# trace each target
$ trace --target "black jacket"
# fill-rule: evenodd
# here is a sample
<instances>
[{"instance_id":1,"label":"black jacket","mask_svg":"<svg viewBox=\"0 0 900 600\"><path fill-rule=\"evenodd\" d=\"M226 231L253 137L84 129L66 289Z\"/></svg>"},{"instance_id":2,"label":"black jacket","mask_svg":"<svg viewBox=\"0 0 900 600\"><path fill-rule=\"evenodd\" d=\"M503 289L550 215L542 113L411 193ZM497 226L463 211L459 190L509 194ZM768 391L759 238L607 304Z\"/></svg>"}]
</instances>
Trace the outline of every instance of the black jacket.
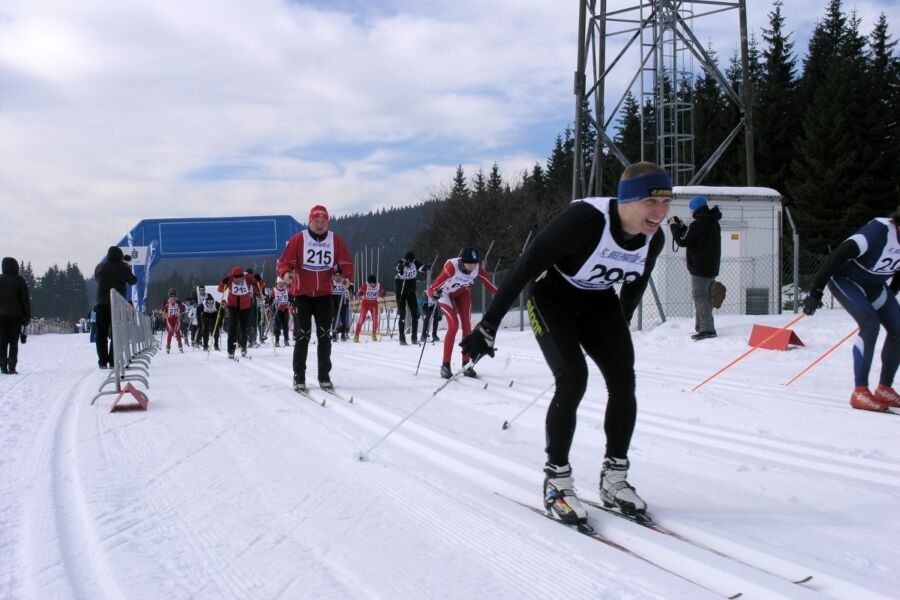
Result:
<instances>
[{"instance_id":1,"label":"black jacket","mask_svg":"<svg viewBox=\"0 0 900 600\"><path fill-rule=\"evenodd\" d=\"M136 284L137 280L129 265L124 262L122 249L113 245L109 250L105 261L98 264L94 272L94 277L98 284L97 298L96 303L100 305L110 305L110 290L114 289L125 298L127 284Z\"/></svg>"},{"instance_id":2,"label":"black jacket","mask_svg":"<svg viewBox=\"0 0 900 600\"><path fill-rule=\"evenodd\" d=\"M688 271L692 275L700 277L715 278L719 273L721 253L721 230L719 222L722 216L718 205L711 208L705 207L699 209L693 213L694 220L689 227L680 222L670 225L672 236L677 245L687 248L686 258Z\"/></svg>"},{"instance_id":3,"label":"black jacket","mask_svg":"<svg viewBox=\"0 0 900 600\"><path fill-rule=\"evenodd\" d=\"M9 317L20 318L25 325L31 318L30 297L26 282L19 274L19 266L17 261L10 257L4 257L2 261L2 274L0 274L0 317Z\"/></svg>"}]
</instances>

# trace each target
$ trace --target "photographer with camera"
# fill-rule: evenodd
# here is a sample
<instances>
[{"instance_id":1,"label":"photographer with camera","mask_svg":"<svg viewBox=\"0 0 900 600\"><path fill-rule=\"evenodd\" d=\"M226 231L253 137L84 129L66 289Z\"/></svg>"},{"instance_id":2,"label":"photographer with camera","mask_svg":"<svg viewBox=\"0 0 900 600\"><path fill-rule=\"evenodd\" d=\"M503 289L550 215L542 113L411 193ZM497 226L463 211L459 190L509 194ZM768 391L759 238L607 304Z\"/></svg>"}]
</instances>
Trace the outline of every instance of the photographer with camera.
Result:
<instances>
[{"instance_id":1,"label":"photographer with camera","mask_svg":"<svg viewBox=\"0 0 900 600\"><path fill-rule=\"evenodd\" d=\"M715 280L719 273L721 253L721 229L719 223L722 215L718 206L709 209L707 197L700 195L692 197L689 206L694 220L688 227L676 215L668 220L674 242L679 246L687 248L686 262L688 271L691 275L692 293L695 310L695 332L691 337L694 341L717 337L713 316L713 291Z\"/></svg>"},{"instance_id":2,"label":"photographer with camera","mask_svg":"<svg viewBox=\"0 0 900 600\"><path fill-rule=\"evenodd\" d=\"M25 281L19 274L19 265L15 258L6 257L2 259L2 274L0 274L0 374L17 374L18 346L19 341L25 344L26 338L23 328L27 325L31 318L31 311L29 290Z\"/></svg>"}]
</instances>

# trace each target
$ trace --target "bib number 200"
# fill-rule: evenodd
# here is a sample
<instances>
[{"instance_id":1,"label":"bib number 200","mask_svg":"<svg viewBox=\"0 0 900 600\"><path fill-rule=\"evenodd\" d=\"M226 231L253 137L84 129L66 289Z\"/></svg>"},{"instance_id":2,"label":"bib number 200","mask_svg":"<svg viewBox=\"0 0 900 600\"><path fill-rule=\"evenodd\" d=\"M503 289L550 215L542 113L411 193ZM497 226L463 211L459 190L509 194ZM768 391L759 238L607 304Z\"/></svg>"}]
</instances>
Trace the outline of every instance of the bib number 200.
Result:
<instances>
[{"instance_id":1,"label":"bib number 200","mask_svg":"<svg viewBox=\"0 0 900 600\"><path fill-rule=\"evenodd\" d=\"M598 264L593 267L594 274L589 277L587 281L592 281L603 280L608 283L613 284L622 281L625 283L630 283L638 279L640 275L634 271L626 272L622 269L616 267L608 269L604 264Z\"/></svg>"}]
</instances>

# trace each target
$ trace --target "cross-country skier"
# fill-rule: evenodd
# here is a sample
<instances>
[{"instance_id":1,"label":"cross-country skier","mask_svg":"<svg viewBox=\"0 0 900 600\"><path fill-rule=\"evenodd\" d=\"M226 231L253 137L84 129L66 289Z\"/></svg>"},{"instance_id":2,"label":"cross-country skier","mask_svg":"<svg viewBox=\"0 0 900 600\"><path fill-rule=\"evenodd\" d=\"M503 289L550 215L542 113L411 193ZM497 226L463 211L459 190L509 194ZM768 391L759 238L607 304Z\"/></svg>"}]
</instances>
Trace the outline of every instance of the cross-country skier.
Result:
<instances>
[{"instance_id":1,"label":"cross-country skier","mask_svg":"<svg viewBox=\"0 0 900 600\"><path fill-rule=\"evenodd\" d=\"M372 321L372 340L377 342L377 334L379 322L379 299L384 298L385 293L381 285L374 274L370 274L367 279L367 283L361 286L357 296L360 300L359 319L357 324L353 341L358 343L361 330L365 322L367 315L371 315Z\"/></svg>"},{"instance_id":2,"label":"cross-country skier","mask_svg":"<svg viewBox=\"0 0 900 600\"><path fill-rule=\"evenodd\" d=\"M424 273L430 269L430 265L420 263L415 257L414 253L410 251L396 264L395 289L398 314L399 345L407 345L405 334L406 327L406 313L409 309L412 329L411 334L412 345L418 344L418 318L419 318L417 297L416 280L419 273Z\"/></svg>"},{"instance_id":3,"label":"cross-country skier","mask_svg":"<svg viewBox=\"0 0 900 600\"><path fill-rule=\"evenodd\" d=\"M447 321L447 330L444 340L443 360L440 372L442 378L450 379L452 374L450 363L457 330L461 323L463 337L468 336L471 330L471 286L480 279L490 294L496 294L497 288L479 264L479 256L476 248L467 248L459 258L447 260L441 272L429 287L426 293L429 298L437 298L440 290L440 297L437 302ZM464 350L462 354L462 363L464 367L464 375L471 377L478 377L472 366L465 367L470 360L470 354Z\"/></svg>"},{"instance_id":4,"label":"cross-country skier","mask_svg":"<svg viewBox=\"0 0 900 600\"><path fill-rule=\"evenodd\" d=\"M211 334L213 337L215 351L219 351L219 333L220 323L216 323L220 307L219 303L215 301L214 297L210 294L204 292L201 317L201 331L203 350L209 351L209 341Z\"/></svg>"},{"instance_id":5,"label":"cross-country skier","mask_svg":"<svg viewBox=\"0 0 900 600\"><path fill-rule=\"evenodd\" d=\"M249 322L252 317L253 308L252 299L252 290L256 285L256 280L251 274L245 274L241 267L235 266L228 275L224 277L218 287L220 293L228 292L224 300L226 304L228 313L227 346L228 358L233 359L235 355L236 345L240 345L242 357L247 356L247 335Z\"/></svg>"},{"instance_id":6,"label":"cross-country skier","mask_svg":"<svg viewBox=\"0 0 900 600\"><path fill-rule=\"evenodd\" d=\"M332 286L332 333L331 338L333 342L338 340L338 335L341 328L341 314L343 311L343 295L344 291L343 280L343 274L336 270L333 275Z\"/></svg>"},{"instance_id":7,"label":"cross-country skier","mask_svg":"<svg viewBox=\"0 0 900 600\"><path fill-rule=\"evenodd\" d=\"M169 290L167 301L162 305L161 310L167 319L165 320L167 333L166 344L166 353L170 352L173 333L176 335L179 352L183 350L181 327L181 321L182 315L185 311L184 306L177 298L178 295L176 290L173 288Z\"/></svg>"},{"instance_id":8,"label":"cross-country skier","mask_svg":"<svg viewBox=\"0 0 900 600\"><path fill-rule=\"evenodd\" d=\"M341 237L328 230L329 215L325 206L317 205L311 209L308 228L290 239L278 262L278 273L289 287L296 311L293 360L294 390L305 391L306 362L313 318L316 323L318 370L318 379L322 389L334 389L330 379L331 365L331 306L332 277L335 267L340 268L343 273L353 273L352 257Z\"/></svg>"},{"instance_id":9,"label":"cross-country skier","mask_svg":"<svg viewBox=\"0 0 900 600\"><path fill-rule=\"evenodd\" d=\"M629 467L628 451L636 418L634 352L628 324L640 301L657 258L664 245L664 233L659 229L668 214L673 183L663 169L652 163L640 162L626 167L620 179L617 198L588 198L571 203L536 236L528 250L520 257L476 328L460 345L475 360L486 354L493 356L493 343L502 318L526 284L528 316L541 349L555 377L556 387L546 418L547 461L545 466L544 505L551 515L570 524L586 520L587 514L575 493L568 455L576 427L576 412L587 385L588 370L583 352L601 369L609 393L605 417L606 450L601 473L600 494L604 504L630 514L645 512L646 505L626 479ZM617 297L613 285L622 282L621 297Z\"/></svg>"},{"instance_id":10,"label":"cross-country skier","mask_svg":"<svg viewBox=\"0 0 900 600\"><path fill-rule=\"evenodd\" d=\"M275 346L279 347L280 339L283 333L284 346L289 348L289 334L288 334L290 315L290 304L289 291L287 286L282 278L278 276L275 287L270 290L270 300L274 308L273 319L273 329L275 341Z\"/></svg>"},{"instance_id":11,"label":"cross-country skier","mask_svg":"<svg viewBox=\"0 0 900 600\"><path fill-rule=\"evenodd\" d=\"M438 309L437 305L440 295L440 290L438 290L435 298L431 298L425 292L422 306L423 318L422 338L423 344L428 338L429 323L432 322L432 341L436 342L441 340L437 334L440 319L442 312Z\"/></svg>"},{"instance_id":12,"label":"cross-country skier","mask_svg":"<svg viewBox=\"0 0 900 600\"><path fill-rule=\"evenodd\" d=\"M859 325L859 333L852 350L853 356L855 388L851 395L850 404L853 408L880 412L892 407L900 407L900 397L892 386L900 358L900 307L895 296L900 289L900 244L898 233L900 229L900 206L890 218L877 218L870 221L842 243L829 255L816 274L804 303L803 312L812 316L820 305L825 285ZM869 375L881 324L888 332L881 353L881 372L878 386L873 394L869 389Z\"/></svg>"}]
</instances>

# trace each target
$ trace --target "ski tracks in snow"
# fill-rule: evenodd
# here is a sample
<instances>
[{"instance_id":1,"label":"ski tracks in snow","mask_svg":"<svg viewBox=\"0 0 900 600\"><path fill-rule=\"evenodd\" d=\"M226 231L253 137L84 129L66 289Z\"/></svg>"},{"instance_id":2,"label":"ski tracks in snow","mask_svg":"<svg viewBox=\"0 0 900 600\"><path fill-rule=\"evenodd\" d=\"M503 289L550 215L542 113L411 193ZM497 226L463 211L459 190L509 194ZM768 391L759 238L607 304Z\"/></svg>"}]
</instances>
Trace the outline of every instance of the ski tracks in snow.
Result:
<instances>
[{"instance_id":1,"label":"ski tracks in snow","mask_svg":"<svg viewBox=\"0 0 900 600\"><path fill-rule=\"evenodd\" d=\"M89 600L110 600L125 598L114 578L93 522L84 488L78 458L78 427L84 405L83 398L87 397L101 377L92 370L82 367L80 377L73 383L70 370L61 371L59 379L40 381L41 395L51 406L48 416L19 469L19 477L32 479L28 505L23 508L23 586L30 598L59 597Z\"/></svg>"}]
</instances>

